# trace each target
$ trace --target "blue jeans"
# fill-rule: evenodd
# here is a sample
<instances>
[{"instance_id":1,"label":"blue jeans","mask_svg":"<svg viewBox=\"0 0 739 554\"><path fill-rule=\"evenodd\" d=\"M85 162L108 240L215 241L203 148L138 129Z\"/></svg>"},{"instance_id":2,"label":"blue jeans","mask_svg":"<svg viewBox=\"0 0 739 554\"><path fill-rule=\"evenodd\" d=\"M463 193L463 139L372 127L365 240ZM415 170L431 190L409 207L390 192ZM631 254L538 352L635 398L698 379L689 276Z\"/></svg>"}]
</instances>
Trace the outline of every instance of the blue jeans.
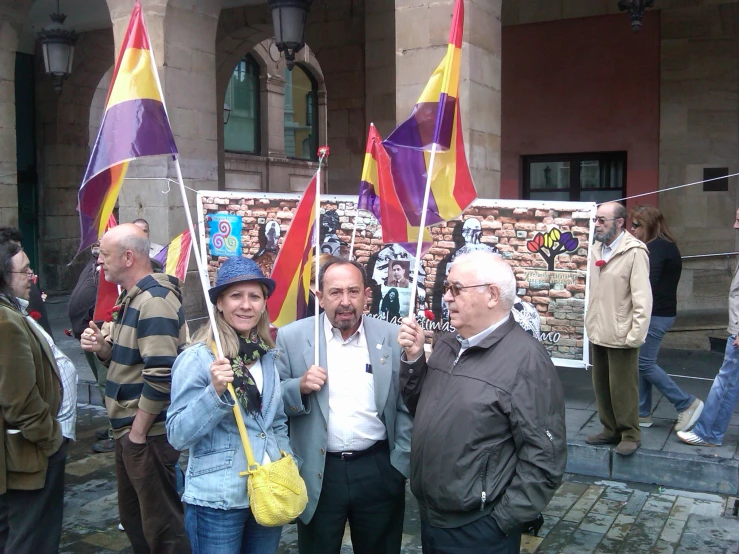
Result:
<instances>
[{"instance_id":1,"label":"blue jeans","mask_svg":"<svg viewBox=\"0 0 739 554\"><path fill-rule=\"evenodd\" d=\"M695 396L686 394L666 373L657 363L657 358L663 336L672 327L675 317L660 317L652 316L646 339L639 352L639 417L648 417L652 411L652 386L656 387L675 407L678 413L688 409L695 400Z\"/></svg>"},{"instance_id":2,"label":"blue jeans","mask_svg":"<svg viewBox=\"0 0 739 554\"><path fill-rule=\"evenodd\" d=\"M728 339L723 363L715 379L705 403L704 409L693 430L696 435L711 444L721 445L727 428L730 422L732 414L739 398L739 349L733 345L736 335L732 335Z\"/></svg>"},{"instance_id":3,"label":"blue jeans","mask_svg":"<svg viewBox=\"0 0 739 554\"><path fill-rule=\"evenodd\" d=\"M265 527L258 524L249 509L233 509L229 510L217 509L189 504L185 504L185 526L190 541L193 554L275 554L279 545L282 527Z\"/></svg>"}]
</instances>

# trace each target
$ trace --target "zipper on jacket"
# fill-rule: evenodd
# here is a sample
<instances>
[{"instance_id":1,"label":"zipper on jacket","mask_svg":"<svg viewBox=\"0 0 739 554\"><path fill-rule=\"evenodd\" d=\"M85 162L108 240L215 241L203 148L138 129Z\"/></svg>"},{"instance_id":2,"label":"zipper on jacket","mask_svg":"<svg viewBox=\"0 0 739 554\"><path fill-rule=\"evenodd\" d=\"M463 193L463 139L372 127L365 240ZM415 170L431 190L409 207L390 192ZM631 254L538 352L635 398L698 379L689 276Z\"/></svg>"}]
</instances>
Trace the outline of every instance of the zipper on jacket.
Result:
<instances>
[{"instance_id":1,"label":"zipper on jacket","mask_svg":"<svg viewBox=\"0 0 739 554\"><path fill-rule=\"evenodd\" d=\"M483 511L486 503L486 492L483 490L481 494L481 498L480 511Z\"/></svg>"},{"instance_id":2,"label":"zipper on jacket","mask_svg":"<svg viewBox=\"0 0 739 554\"><path fill-rule=\"evenodd\" d=\"M548 429L545 429L545 433L549 439L552 443L554 442L553 437L551 433Z\"/></svg>"}]
</instances>

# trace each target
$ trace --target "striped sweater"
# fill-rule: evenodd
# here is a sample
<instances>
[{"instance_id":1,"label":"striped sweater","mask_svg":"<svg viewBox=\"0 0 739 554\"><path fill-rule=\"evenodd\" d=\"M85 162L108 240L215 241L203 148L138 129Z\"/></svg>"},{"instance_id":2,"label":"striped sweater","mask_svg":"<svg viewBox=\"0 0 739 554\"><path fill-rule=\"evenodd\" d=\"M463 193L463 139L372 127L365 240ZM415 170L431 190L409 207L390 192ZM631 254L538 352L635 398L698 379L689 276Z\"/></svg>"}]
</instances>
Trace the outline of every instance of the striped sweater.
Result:
<instances>
[{"instance_id":1,"label":"striped sweater","mask_svg":"<svg viewBox=\"0 0 739 554\"><path fill-rule=\"evenodd\" d=\"M108 326L109 334L106 338L112 345L112 349L105 390L105 400L107 412L110 419L114 438L119 438L130 430L138 409L157 416L147 435L158 435L166 433L164 425L170 400L171 380L171 368L178 354L184 349L186 341L186 326L179 280L165 274L150 274L143 278L129 291L122 294L115 305L121 305L112 325Z\"/></svg>"}]
</instances>

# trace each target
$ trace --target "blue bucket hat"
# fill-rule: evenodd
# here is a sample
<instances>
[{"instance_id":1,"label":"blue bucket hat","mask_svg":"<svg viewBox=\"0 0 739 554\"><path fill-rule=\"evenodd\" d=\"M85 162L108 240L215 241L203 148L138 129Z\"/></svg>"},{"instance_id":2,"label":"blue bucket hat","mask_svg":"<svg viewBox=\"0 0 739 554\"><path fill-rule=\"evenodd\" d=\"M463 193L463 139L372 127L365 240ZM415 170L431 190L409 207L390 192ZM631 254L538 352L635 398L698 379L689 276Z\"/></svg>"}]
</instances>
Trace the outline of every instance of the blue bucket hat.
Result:
<instances>
[{"instance_id":1,"label":"blue bucket hat","mask_svg":"<svg viewBox=\"0 0 739 554\"><path fill-rule=\"evenodd\" d=\"M215 285L209 291L211 302L215 305L218 297L221 292L233 284L244 282L258 282L264 285L267 289L267 297L271 296L275 288L275 281L265 277L259 266L251 259L238 256L228 258L221 266L218 272Z\"/></svg>"}]
</instances>

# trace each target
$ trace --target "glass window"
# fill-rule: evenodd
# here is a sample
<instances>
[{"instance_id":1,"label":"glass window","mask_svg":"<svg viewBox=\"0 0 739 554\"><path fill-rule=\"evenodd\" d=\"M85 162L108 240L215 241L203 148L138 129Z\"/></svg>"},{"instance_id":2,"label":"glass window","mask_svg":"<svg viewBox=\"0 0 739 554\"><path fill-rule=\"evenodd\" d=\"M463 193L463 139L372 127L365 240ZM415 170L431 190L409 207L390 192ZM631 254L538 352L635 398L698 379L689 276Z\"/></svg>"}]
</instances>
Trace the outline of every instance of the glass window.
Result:
<instances>
[{"instance_id":1,"label":"glass window","mask_svg":"<svg viewBox=\"0 0 739 554\"><path fill-rule=\"evenodd\" d=\"M314 78L296 63L292 71L285 70L284 76L286 81L284 100L284 129L285 149L287 157L309 160L317 160L318 137L317 96L317 84Z\"/></svg>"},{"instance_id":2,"label":"glass window","mask_svg":"<svg viewBox=\"0 0 739 554\"><path fill-rule=\"evenodd\" d=\"M590 201L601 202L625 197L625 178L626 152L606 153L568 154L524 157L524 199L549 200Z\"/></svg>"},{"instance_id":3,"label":"glass window","mask_svg":"<svg viewBox=\"0 0 739 554\"><path fill-rule=\"evenodd\" d=\"M226 151L260 154L260 132L259 79L260 69L257 63L251 55L248 55L237 63L226 91L225 102L231 109L228 121L224 126L224 147Z\"/></svg>"}]
</instances>

